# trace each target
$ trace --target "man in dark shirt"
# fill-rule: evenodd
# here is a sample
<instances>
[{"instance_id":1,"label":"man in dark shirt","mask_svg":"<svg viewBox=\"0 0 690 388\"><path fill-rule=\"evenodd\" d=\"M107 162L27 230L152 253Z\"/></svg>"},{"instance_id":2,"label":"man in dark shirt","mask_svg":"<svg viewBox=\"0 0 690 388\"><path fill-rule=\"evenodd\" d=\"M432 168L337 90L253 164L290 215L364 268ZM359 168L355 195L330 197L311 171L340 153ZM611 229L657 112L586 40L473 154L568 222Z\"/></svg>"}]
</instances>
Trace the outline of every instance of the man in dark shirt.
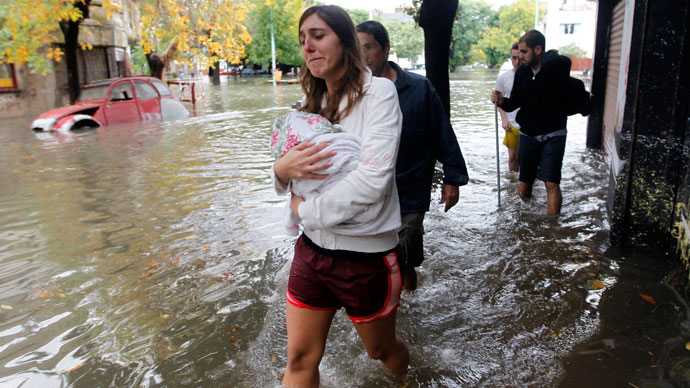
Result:
<instances>
[{"instance_id":1,"label":"man in dark shirt","mask_svg":"<svg viewBox=\"0 0 690 388\"><path fill-rule=\"evenodd\" d=\"M457 203L459 196L458 186L467 184L468 180L466 165L447 114L439 97L429 80L420 75L404 71L396 64L388 61L390 46L387 30L380 22L368 21L357 25L358 36L364 50L367 63L374 76L389 78L395 83L403 116L403 124L396 169L396 182L400 199L402 226L399 233L402 249L402 263L405 289L412 290L416 288L417 278L415 267L420 266L423 260L423 221L425 213L429 210L433 177L437 160L443 164L444 175L440 203L445 203L445 212L449 210Z\"/></svg>"},{"instance_id":2,"label":"man in dark shirt","mask_svg":"<svg viewBox=\"0 0 690 388\"><path fill-rule=\"evenodd\" d=\"M535 178L544 181L547 194L547 210L549 214L560 214L562 199L560 187L561 171L567 132L566 128L567 122L566 95L570 69L570 60L554 51L544 52L545 38L539 31L530 30L521 37L518 43L522 64L516 71L512 90L509 98L503 96L500 91L492 91L491 100L508 113L520 107L516 119L520 127L518 154L520 171L519 175L518 194L521 198L530 198Z\"/></svg>"}]
</instances>

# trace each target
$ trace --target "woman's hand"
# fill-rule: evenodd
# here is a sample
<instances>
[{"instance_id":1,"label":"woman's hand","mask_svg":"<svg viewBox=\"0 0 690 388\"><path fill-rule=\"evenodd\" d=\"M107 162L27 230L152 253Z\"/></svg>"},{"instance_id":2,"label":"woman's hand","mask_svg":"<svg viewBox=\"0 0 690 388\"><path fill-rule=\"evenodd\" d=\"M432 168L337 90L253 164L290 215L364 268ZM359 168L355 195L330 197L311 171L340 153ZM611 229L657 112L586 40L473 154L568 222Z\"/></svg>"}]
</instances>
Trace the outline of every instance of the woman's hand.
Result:
<instances>
[{"instance_id":1,"label":"woman's hand","mask_svg":"<svg viewBox=\"0 0 690 388\"><path fill-rule=\"evenodd\" d=\"M292 212L296 217L300 217L299 214L298 208L300 203L304 202L304 198L301 197L291 193L290 208Z\"/></svg>"},{"instance_id":2,"label":"woman's hand","mask_svg":"<svg viewBox=\"0 0 690 388\"><path fill-rule=\"evenodd\" d=\"M325 174L316 173L333 165L331 161L319 162L335 155L335 151L320 152L330 144L324 143L302 142L294 147L274 163L274 171L279 181L285 186L292 179L316 179L321 180L325 179L329 176Z\"/></svg>"}]
</instances>

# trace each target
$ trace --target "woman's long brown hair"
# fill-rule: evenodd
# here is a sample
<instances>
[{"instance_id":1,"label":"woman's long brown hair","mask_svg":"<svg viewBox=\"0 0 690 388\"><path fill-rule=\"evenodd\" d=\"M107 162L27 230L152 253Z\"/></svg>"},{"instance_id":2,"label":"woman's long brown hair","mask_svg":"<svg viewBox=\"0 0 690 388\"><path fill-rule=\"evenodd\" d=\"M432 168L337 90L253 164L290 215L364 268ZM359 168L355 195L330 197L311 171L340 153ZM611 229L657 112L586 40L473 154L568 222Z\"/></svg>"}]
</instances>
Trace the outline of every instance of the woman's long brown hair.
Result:
<instances>
[{"instance_id":1,"label":"woman's long brown hair","mask_svg":"<svg viewBox=\"0 0 690 388\"><path fill-rule=\"evenodd\" d=\"M320 114L333 123L337 123L349 114L353 108L363 95L363 73L367 70L363 58L361 48L354 25L349 15L342 8L332 5L322 5L307 8L302 15L299 22L299 29L308 17L314 14L318 15L337 35L343 50L343 65L346 71L337 84L337 90L332 96L328 94L325 80L313 76L307 65L303 64L299 76L302 89L306 97L305 103L299 110L308 112ZM348 99L348 103L342 118L339 109L340 102L345 95ZM320 106L324 96L328 96L325 107Z\"/></svg>"}]
</instances>

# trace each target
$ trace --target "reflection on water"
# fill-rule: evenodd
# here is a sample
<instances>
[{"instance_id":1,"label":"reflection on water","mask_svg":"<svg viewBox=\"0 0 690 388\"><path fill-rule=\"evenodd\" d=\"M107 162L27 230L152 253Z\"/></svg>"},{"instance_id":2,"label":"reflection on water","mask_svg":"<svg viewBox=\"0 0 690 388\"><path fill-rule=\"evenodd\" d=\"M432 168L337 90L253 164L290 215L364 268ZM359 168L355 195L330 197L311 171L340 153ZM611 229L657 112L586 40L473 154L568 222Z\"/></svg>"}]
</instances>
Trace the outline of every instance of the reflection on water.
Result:
<instances>
[{"instance_id":1,"label":"reflection on water","mask_svg":"<svg viewBox=\"0 0 690 388\"><path fill-rule=\"evenodd\" d=\"M264 387L278 385L285 360L284 296L293 240L284 235L280 214L285 202L271 190L268 141L274 116L287 112L302 93L296 85L274 87L251 80L231 81L219 87L207 86L206 102L195 109L196 116L177 121L117 126L63 136L35 134L25 129L31 118L5 122L1 131L0 217L0 385L11 387L176 386ZM534 198L526 203L516 198L517 175L506 171L507 151L501 146L502 209L496 207L495 134L493 107L487 102L496 72L472 71L454 75L451 83L453 124L470 171L470 184L460 189L460 202L449 214L434 206L426 218L426 260L420 272L421 287L413 293L405 293L398 317L400 330L412 350L412 366L408 376L391 376L368 358L345 314L337 314L322 365L323 387L554 386L565 372L560 359L598 330L598 304L604 289L616 283L616 262L606 257L605 199L607 182L603 155L585 148L585 118L571 117L563 171L563 214L559 217L546 216L544 185L535 185Z\"/></svg>"}]
</instances>

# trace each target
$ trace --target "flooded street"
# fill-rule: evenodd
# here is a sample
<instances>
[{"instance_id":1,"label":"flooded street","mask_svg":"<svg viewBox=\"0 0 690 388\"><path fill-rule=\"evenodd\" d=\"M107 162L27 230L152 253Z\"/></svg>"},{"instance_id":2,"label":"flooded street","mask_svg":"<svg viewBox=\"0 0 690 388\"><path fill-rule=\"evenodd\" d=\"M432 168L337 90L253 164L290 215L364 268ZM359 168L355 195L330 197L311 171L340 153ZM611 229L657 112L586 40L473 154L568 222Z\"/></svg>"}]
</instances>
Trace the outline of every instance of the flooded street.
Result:
<instances>
[{"instance_id":1,"label":"flooded street","mask_svg":"<svg viewBox=\"0 0 690 388\"><path fill-rule=\"evenodd\" d=\"M258 79L227 80L220 87L206 86L206 101L184 120L106 127L65 136L27 131L32 116L0 123L0 383L1 387L278 387L286 361L285 294L294 238L286 236L281 220L285 199L274 194L271 184L269 142L272 121L302 96L298 85L271 86ZM321 367L322 387L657 387L690 386L690 363L684 343L690 342L690 317L685 301L670 285L677 266L647 252L625 256L609 248L606 210L608 175L604 154L586 148L586 117L570 116L562 179L563 205L561 217L547 216L545 186L537 181L532 200L524 202L517 197L517 174L507 172L507 149L500 145L502 208L497 207L494 110L488 99L497 72L476 70L451 75L452 122L471 175L469 185L460 188L460 202L448 213L434 203L425 220L425 261L419 272L420 289L404 292L398 318L400 334L410 346L411 368L406 376L391 375L368 357L350 321L342 311L336 315ZM438 180L432 198L441 199Z\"/></svg>"}]
</instances>

